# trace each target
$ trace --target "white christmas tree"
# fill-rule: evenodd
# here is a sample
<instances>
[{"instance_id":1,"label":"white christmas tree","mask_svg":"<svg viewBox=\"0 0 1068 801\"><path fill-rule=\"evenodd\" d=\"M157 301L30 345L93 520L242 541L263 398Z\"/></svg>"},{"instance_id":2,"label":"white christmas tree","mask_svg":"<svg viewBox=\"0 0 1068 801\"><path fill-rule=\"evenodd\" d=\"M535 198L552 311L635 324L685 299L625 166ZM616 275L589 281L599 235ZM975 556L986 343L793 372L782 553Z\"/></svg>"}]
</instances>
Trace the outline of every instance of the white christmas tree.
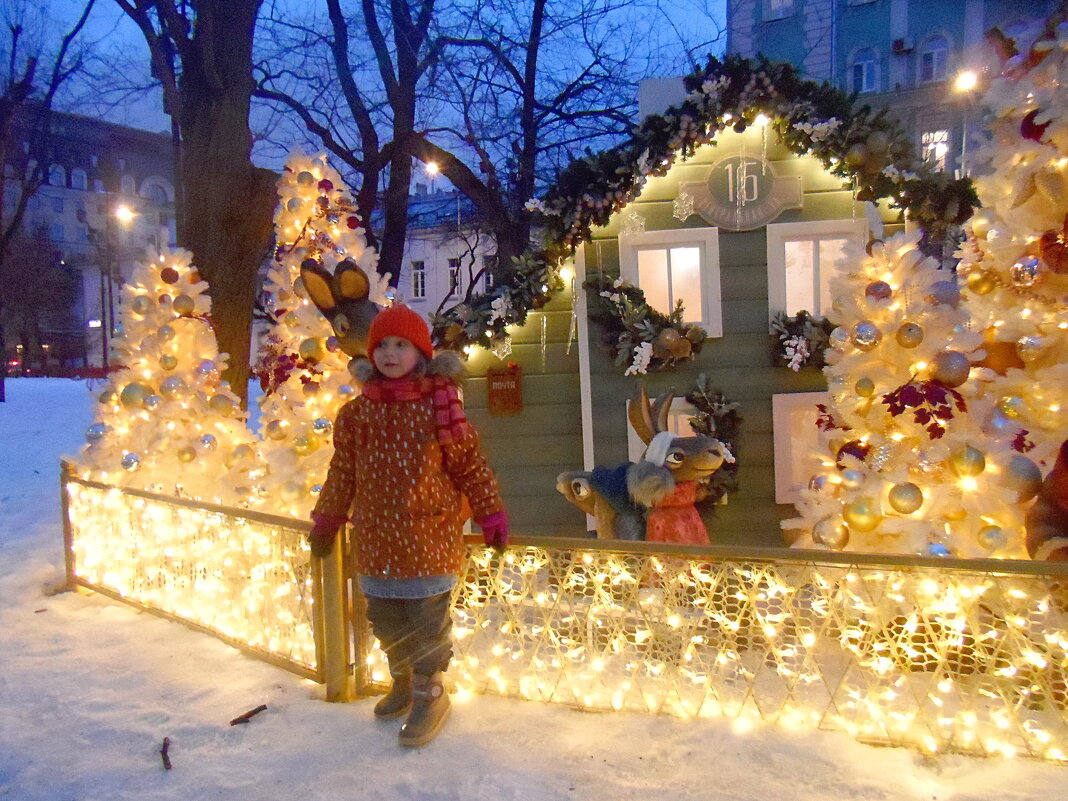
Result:
<instances>
[{"instance_id":1,"label":"white christmas tree","mask_svg":"<svg viewBox=\"0 0 1068 801\"><path fill-rule=\"evenodd\" d=\"M991 139L981 151L976 186L983 207L966 226L968 236L960 252L958 272L973 322L984 338L980 376L992 401L984 427L992 435L1011 440L1045 471L1049 468L1068 429L1068 243L1068 23L1054 27L1051 23L1028 52L1013 55L1014 45L1003 37L998 44L1005 64L983 98L992 115Z\"/></svg>"},{"instance_id":2,"label":"white christmas tree","mask_svg":"<svg viewBox=\"0 0 1068 801\"><path fill-rule=\"evenodd\" d=\"M971 557L1024 557L1021 495L1032 496L1036 483L1017 479L1014 460L1020 458L1009 441L989 434L981 423L989 412L984 385L972 377L970 356L982 343L982 335L974 330L952 275L941 270L917 248L919 234L900 234L885 242L875 242L865 251L856 247L845 254L831 283L834 330L825 370L833 403L819 418L829 447L822 472L814 476L797 507L802 517L784 522L783 528L801 533L794 545L855 551Z\"/></svg>"},{"instance_id":3,"label":"white christmas tree","mask_svg":"<svg viewBox=\"0 0 1068 801\"><path fill-rule=\"evenodd\" d=\"M259 462L254 435L248 430L238 398L219 377L226 364L226 355L219 353L210 321L211 304L206 284L191 263L191 254L183 250L166 251L138 266L122 288L120 334L112 343L114 355L121 367L109 377L87 433L87 444L76 460L84 476L101 481L227 504L248 504L253 499L253 482L258 478Z\"/></svg>"},{"instance_id":4,"label":"white christmas tree","mask_svg":"<svg viewBox=\"0 0 1068 801\"><path fill-rule=\"evenodd\" d=\"M277 513L306 518L325 477L332 453L332 423L341 405L358 394L359 387L347 369L349 358L341 349L334 328L311 301L300 277L301 264L310 259L332 274L344 260L350 260L365 272L370 282L369 300L380 305L387 303L388 277L377 274L378 253L369 247L353 201L339 174L328 165L325 155L308 156L298 152L289 158L278 185L279 204L275 219L277 248L265 288L275 323L262 342L257 371L265 392L260 403L262 451L267 472L259 483L266 500Z\"/></svg>"}]
</instances>

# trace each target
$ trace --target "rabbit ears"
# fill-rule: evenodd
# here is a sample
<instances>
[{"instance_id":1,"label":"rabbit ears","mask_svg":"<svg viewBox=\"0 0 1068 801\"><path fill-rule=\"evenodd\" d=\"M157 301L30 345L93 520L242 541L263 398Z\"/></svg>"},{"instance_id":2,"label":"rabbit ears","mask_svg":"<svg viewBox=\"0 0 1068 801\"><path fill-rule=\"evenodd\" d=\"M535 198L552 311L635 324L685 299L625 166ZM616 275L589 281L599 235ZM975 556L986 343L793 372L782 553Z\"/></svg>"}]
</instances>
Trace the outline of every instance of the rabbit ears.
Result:
<instances>
[{"instance_id":1,"label":"rabbit ears","mask_svg":"<svg viewBox=\"0 0 1068 801\"><path fill-rule=\"evenodd\" d=\"M648 445L657 434L668 430L668 415L675 395L673 390L663 393L651 404L643 383L639 382L636 397L628 401L628 418L635 431L643 442Z\"/></svg>"},{"instance_id":2,"label":"rabbit ears","mask_svg":"<svg viewBox=\"0 0 1068 801\"><path fill-rule=\"evenodd\" d=\"M367 298L370 290L370 282L365 272L352 259L346 259L340 262L332 275L328 272L313 259L306 259L300 266L300 275L309 297L319 310L329 318L328 312L333 312L341 302L361 300Z\"/></svg>"}]
</instances>

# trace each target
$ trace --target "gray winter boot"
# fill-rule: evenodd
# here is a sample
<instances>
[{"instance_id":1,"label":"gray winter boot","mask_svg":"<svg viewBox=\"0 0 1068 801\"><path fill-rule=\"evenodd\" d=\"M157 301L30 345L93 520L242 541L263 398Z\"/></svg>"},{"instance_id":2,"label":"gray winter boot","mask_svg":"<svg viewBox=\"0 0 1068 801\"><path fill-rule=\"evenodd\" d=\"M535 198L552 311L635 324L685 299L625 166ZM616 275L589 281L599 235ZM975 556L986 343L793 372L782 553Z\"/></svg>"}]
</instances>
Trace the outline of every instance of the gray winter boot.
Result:
<instances>
[{"instance_id":1,"label":"gray winter boot","mask_svg":"<svg viewBox=\"0 0 1068 801\"><path fill-rule=\"evenodd\" d=\"M411 709L413 694L413 679L410 670L397 673L391 673L392 679L392 686L386 695L378 701L374 708L375 717L384 720L397 718L405 714Z\"/></svg>"},{"instance_id":2,"label":"gray winter boot","mask_svg":"<svg viewBox=\"0 0 1068 801\"><path fill-rule=\"evenodd\" d=\"M398 740L400 745L412 747L422 746L434 739L447 719L451 708L450 701L443 682L443 674L439 671L430 676L415 674L413 678L413 706L407 720L400 730Z\"/></svg>"}]
</instances>

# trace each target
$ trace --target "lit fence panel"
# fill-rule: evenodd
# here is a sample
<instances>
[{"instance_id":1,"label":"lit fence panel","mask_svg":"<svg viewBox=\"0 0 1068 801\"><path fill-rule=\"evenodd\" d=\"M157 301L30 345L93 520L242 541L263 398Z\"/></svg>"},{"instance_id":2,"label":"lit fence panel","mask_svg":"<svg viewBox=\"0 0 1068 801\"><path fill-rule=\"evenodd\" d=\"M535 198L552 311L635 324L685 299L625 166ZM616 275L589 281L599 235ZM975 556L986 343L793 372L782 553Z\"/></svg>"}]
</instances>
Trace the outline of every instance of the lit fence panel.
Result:
<instances>
[{"instance_id":1,"label":"lit fence panel","mask_svg":"<svg viewBox=\"0 0 1068 801\"><path fill-rule=\"evenodd\" d=\"M202 505L67 478L64 483L68 553L73 582L206 630L231 643L303 675L319 678L312 596L314 585L310 559L304 540L306 529L294 521L232 509Z\"/></svg>"},{"instance_id":2,"label":"lit fence panel","mask_svg":"<svg viewBox=\"0 0 1068 801\"><path fill-rule=\"evenodd\" d=\"M455 660L448 673L460 694L491 693L598 710L632 710L846 731L861 740L937 752L1028 756L1062 763L1068 756L1068 566L987 560L968 561L717 547L699 549L650 543L524 538L500 554L471 537L467 563L455 596ZM381 685L389 673L360 612L362 602L342 584L342 555L312 560L303 539L309 527L300 521L117 489L65 475L63 491L70 581L195 626L262 658L327 684L328 700L347 700L354 682L364 692Z\"/></svg>"},{"instance_id":3,"label":"lit fence panel","mask_svg":"<svg viewBox=\"0 0 1068 801\"><path fill-rule=\"evenodd\" d=\"M476 547L457 595L455 681L462 692L487 692L603 710L645 710L691 717L715 717L844 730L867 742L986 755L1025 755L1062 762L1068 752L1068 626L1057 576L1032 572L1059 567L983 562L983 570L941 565L936 560L884 560L887 564L851 563L837 555L783 553L776 558L732 558L727 551L698 558L627 548L605 549L605 544L554 546L516 547L503 556Z\"/></svg>"}]
</instances>

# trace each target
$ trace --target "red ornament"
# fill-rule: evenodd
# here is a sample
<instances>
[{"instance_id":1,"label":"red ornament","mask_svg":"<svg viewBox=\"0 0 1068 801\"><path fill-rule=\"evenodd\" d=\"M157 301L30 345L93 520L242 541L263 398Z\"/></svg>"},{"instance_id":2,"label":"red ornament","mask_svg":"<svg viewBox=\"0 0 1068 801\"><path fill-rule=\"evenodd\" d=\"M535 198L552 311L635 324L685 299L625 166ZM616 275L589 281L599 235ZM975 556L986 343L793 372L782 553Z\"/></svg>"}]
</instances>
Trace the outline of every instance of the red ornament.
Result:
<instances>
[{"instance_id":1,"label":"red ornament","mask_svg":"<svg viewBox=\"0 0 1068 801\"><path fill-rule=\"evenodd\" d=\"M843 462L843 457L848 455L856 458L863 462L870 451L870 445L860 440L852 440L842 445L837 451L836 466L840 469L845 469L846 466Z\"/></svg>"},{"instance_id":2,"label":"red ornament","mask_svg":"<svg viewBox=\"0 0 1068 801\"><path fill-rule=\"evenodd\" d=\"M1040 143L1050 122L1038 124L1035 120L1042 110L1036 109L1028 113L1021 122L1020 129L1022 137Z\"/></svg>"},{"instance_id":3,"label":"red ornament","mask_svg":"<svg viewBox=\"0 0 1068 801\"><path fill-rule=\"evenodd\" d=\"M326 194L333 190L334 186L330 180L324 178L318 182L318 189L321 194Z\"/></svg>"},{"instance_id":4,"label":"red ornament","mask_svg":"<svg viewBox=\"0 0 1068 801\"><path fill-rule=\"evenodd\" d=\"M346 223L349 229L355 229L359 227L360 222L358 217L354 216L350 216L346 218Z\"/></svg>"},{"instance_id":5,"label":"red ornament","mask_svg":"<svg viewBox=\"0 0 1068 801\"><path fill-rule=\"evenodd\" d=\"M1042 260L1053 273L1060 274L1068 274L1068 216L1066 216L1064 226L1061 231L1046 231L1039 240L1039 254Z\"/></svg>"},{"instance_id":6,"label":"red ornament","mask_svg":"<svg viewBox=\"0 0 1068 801\"><path fill-rule=\"evenodd\" d=\"M892 288L886 281L873 281L866 286L865 294L868 298L879 301L890 298L892 294Z\"/></svg>"}]
</instances>

